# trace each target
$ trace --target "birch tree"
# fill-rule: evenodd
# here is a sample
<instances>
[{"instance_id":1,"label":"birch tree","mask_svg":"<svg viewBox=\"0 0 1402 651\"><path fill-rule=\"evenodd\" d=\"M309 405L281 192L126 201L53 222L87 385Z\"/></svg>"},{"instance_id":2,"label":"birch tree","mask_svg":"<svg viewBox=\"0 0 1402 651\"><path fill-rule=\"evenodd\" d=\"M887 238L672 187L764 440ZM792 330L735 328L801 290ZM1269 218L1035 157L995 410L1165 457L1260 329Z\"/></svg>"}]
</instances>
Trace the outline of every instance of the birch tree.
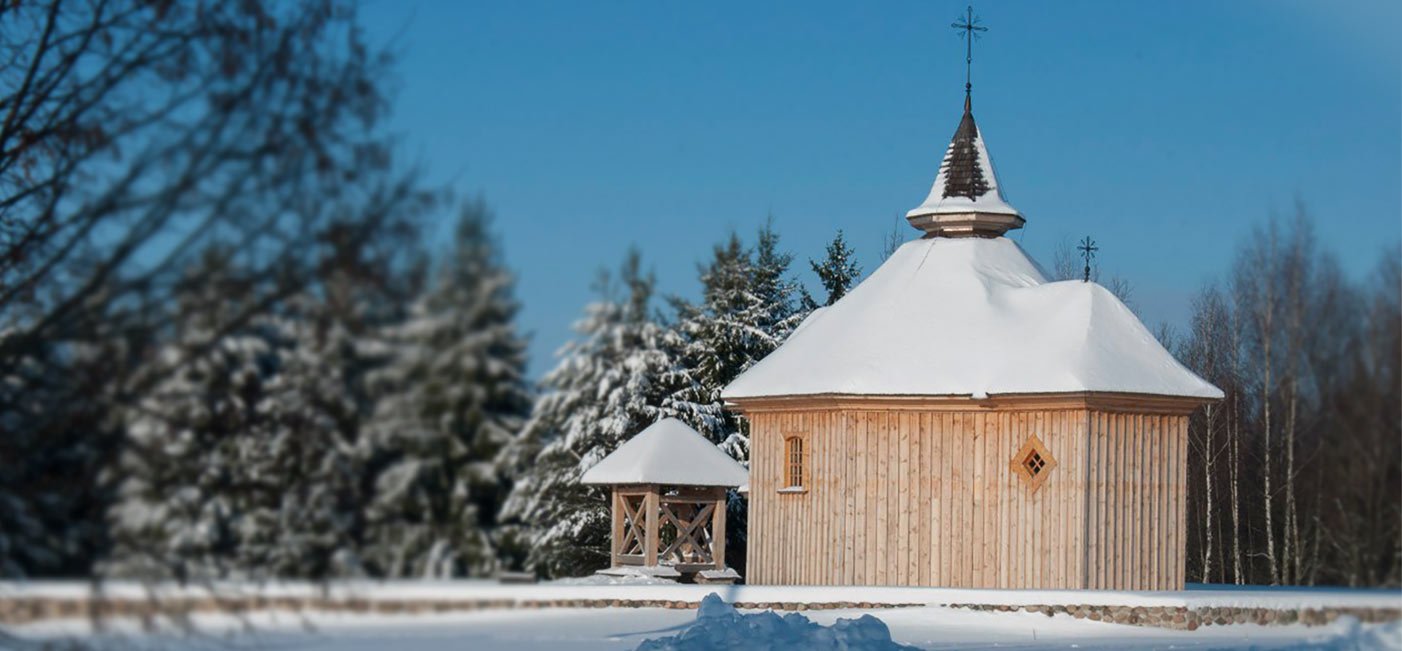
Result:
<instances>
[{"instance_id":1,"label":"birch tree","mask_svg":"<svg viewBox=\"0 0 1402 651\"><path fill-rule=\"evenodd\" d=\"M1396 246L1385 249L1376 273L1356 281L1348 278L1332 255L1318 249L1310 217L1301 209L1290 218L1270 220L1239 246L1227 288L1231 295L1214 298L1210 285L1193 302L1192 328L1178 353L1185 363L1225 391L1224 402L1206 407L1191 419L1191 568L1193 575L1209 579L1215 575L1239 583L1395 585L1400 579L1399 516L1402 512L1396 478L1402 475L1402 440L1397 415L1401 411L1398 341L1402 323Z\"/></svg>"}]
</instances>

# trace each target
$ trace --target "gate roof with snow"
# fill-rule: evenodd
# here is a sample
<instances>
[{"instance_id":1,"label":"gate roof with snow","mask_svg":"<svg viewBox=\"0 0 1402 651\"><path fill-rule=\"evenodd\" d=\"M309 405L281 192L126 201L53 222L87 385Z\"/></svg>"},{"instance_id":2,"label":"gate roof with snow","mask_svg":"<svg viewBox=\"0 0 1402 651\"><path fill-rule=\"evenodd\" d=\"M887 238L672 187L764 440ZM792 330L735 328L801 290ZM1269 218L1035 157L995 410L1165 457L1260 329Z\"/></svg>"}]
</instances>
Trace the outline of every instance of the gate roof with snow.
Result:
<instances>
[{"instance_id":1,"label":"gate roof with snow","mask_svg":"<svg viewBox=\"0 0 1402 651\"><path fill-rule=\"evenodd\" d=\"M677 486L738 487L748 482L748 471L702 435L675 418L665 418L650 426L625 443L584 474L582 482L586 484L607 485L652 484Z\"/></svg>"},{"instance_id":2,"label":"gate roof with snow","mask_svg":"<svg viewBox=\"0 0 1402 651\"><path fill-rule=\"evenodd\" d=\"M639 572L654 576L693 574L696 581L730 583L739 575L725 566L725 553L727 489L748 483L748 470L729 457L712 442L677 419L665 418L644 429L585 473L581 483L611 487L611 566L604 574Z\"/></svg>"}]
</instances>

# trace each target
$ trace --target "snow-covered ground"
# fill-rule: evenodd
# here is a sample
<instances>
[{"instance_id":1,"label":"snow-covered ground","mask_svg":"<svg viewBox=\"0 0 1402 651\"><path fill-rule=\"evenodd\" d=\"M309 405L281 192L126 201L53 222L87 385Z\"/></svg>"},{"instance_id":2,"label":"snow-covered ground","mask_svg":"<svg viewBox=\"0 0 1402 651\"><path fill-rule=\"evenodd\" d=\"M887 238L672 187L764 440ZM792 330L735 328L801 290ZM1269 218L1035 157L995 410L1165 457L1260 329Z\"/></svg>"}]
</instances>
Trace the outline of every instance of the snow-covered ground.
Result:
<instances>
[{"instance_id":1,"label":"snow-covered ground","mask_svg":"<svg viewBox=\"0 0 1402 651\"><path fill-rule=\"evenodd\" d=\"M697 602L713 591L729 603L742 602L917 604L940 606L948 604L1022 605L1078 604L1144 606L1303 608L1402 608L1402 591L1381 589L1236 587L1191 585L1185 591L1018 590L850 586L779 586L757 585L714 586L681 584L665 580L595 576L536 584L505 584L480 580L434 581L346 581L324 584L302 582L262 583L231 582L187 587L109 581L101 585L102 592L107 598L188 597L203 598L212 593L225 597L249 596L313 598L318 597L367 600L502 601L594 600L598 599L657 600ZM0 599L22 597L73 599L89 596L93 586L79 581L0 582Z\"/></svg>"},{"instance_id":2,"label":"snow-covered ground","mask_svg":"<svg viewBox=\"0 0 1402 651\"><path fill-rule=\"evenodd\" d=\"M438 651L456 650L635 649L645 641L672 638L688 631L697 621L697 610L650 608L551 608L487 610L412 615L335 612L262 612L243 617L210 613L192 616L186 633L164 622L162 632L144 631L136 620L110 621L97 633L86 620L48 620L13 628L8 632L24 640L44 642L78 638L98 649L263 649ZM815 632L798 615L822 626L871 614L886 625L894 642L923 649L1072 649L1402 649L1402 624L1363 625L1349 617L1320 627L1236 625L1204 627L1192 632L1113 624L1023 612L983 612L929 605L921 607L807 611L790 617L808 630L809 639L831 639L841 631ZM483 583L406 583L335 588L374 598L489 596L522 600L599 598L699 600L713 590L729 601L843 601L919 603L1059 603L1088 603L1237 605L1394 607L1402 602L1402 595L1386 591L1313 590L1193 590L1177 593L1133 593L955 590L904 588L807 588L758 586L608 585L563 585L501 586ZM81 586L57 584L0 584L0 596L82 594ZM763 621L725 622L717 626L780 631L771 636L777 640L785 630L771 617ZM307 586L264 587L260 593L303 593ZM744 648L813 648L804 645L776 647L754 646ZM135 587L117 585L112 591L120 593ZM759 635L750 635L745 640L766 643ZM694 649L681 644L657 648ZM708 639L696 632L690 638Z\"/></svg>"},{"instance_id":3,"label":"snow-covered ground","mask_svg":"<svg viewBox=\"0 0 1402 651\"><path fill-rule=\"evenodd\" d=\"M190 624L197 633L142 634L134 622L115 623L111 632L90 636L85 621L52 621L22 627L13 633L33 641L54 641L78 636L100 649L261 649L438 651L489 650L529 651L565 649L594 650L632 650L645 640L673 636L696 621L696 611L645 608L641 609L579 609L509 610L410 616L366 615L331 613L309 615L259 614L241 620L227 616L196 616ZM1039 649L1043 648L1086 649L1402 649L1402 630L1396 625L1360 625L1351 619L1323 627L1238 625L1204 628L1191 632L1109 624L1029 613L993 613L930 607L863 612L855 609L803 613L822 626L870 613L890 627L892 640L924 649Z\"/></svg>"}]
</instances>

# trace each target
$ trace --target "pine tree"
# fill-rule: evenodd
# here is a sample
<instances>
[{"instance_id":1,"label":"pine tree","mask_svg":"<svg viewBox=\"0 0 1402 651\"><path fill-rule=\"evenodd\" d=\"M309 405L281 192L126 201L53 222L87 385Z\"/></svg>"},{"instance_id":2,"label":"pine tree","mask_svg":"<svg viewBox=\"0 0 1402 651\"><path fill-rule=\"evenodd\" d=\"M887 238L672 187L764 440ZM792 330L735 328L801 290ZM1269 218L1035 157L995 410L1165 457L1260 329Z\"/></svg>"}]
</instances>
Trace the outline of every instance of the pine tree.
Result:
<instances>
[{"instance_id":1,"label":"pine tree","mask_svg":"<svg viewBox=\"0 0 1402 651\"><path fill-rule=\"evenodd\" d=\"M684 385L674 397L677 403L707 417L687 419L689 424L719 444L730 455L743 463L748 460L748 439L737 417L723 409L719 392L738 375L778 348L808 312L795 304L799 294L798 284L788 277L792 256L779 250L779 237L769 223L760 230L755 250L747 249L735 232L714 249L711 261L700 270L702 301L696 305L677 298L671 299L676 316L673 328L681 342L681 366L695 382Z\"/></svg>"},{"instance_id":2,"label":"pine tree","mask_svg":"<svg viewBox=\"0 0 1402 651\"><path fill-rule=\"evenodd\" d=\"M162 342L131 384L152 387L121 415L127 430L126 449L110 474L120 481L118 501L109 511L116 549L103 569L114 574L201 579L235 576L317 578L363 574L360 558L364 465L360 442L371 402L364 376L383 356L365 333L403 312L403 298L417 282L412 229L398 229L366 243L362 223L347 221L330 225L315 236L317 278L305 289L280 298L276 306L257 308L259 275L241 263L246 253L222 247L207 248L199 262L185 270Z\"/></svg>"},{"instance_id":3,"label":"pine tree","mask_svg":"<svg viewBox=\"0 0 1402 651\"><path fill-rule=\"evenodd\" d=\"M307 295L292 300L290 310L258 317L245 326L227 332L214 324L224 323L222 310L238 310L247 294L231 255L212 249L187 277L179 291L173 341L161 348L144 372L164 377L126 416L128 442L116 471L122 476L118 502L111 511L116 547L106 570L113 574L200 580L234 577L324 577L344 572L346 541L353 537L357 473L353 443L343 438L336 415L349 409L337 368L323 364L317 350L318 334L304 311L317 304Z\"/></svg>"},{"instance_id":4,"label":"pine tree","mask_svg":"<svg viewBox=\"0 0 1402 651\"><path fill-rule=\"evenodd\" d=\"M748 456L748 443L739 433L735 418L721 410L705 410L706 406L720 405L719 392L727 382L754 362L751 352L761 347L767 334L753 323L765 309L756 293L751 289L753 270L752 254L734 232L724 243L714 247L711 262L700 270L703 294L701 303L693 304L675 297L671 301L676 317L673 329L681 343L679 362L696 381L681 388L673 398L678 403L693 406L695 412L709 417L686 421L696 430L712 439L734 458L744 461Z\"/></svg>"},{"instance_id":5,"label":"pine tree","mask_svg":"<svg viewBox=\"0 0 1402 651\"><path fill-rule=\"evenodd\" d=\"M525 376L526 342L516 329L517 304L513 296L513 279L500 261L495 240L489 232L490 214L481 200L463 206L452 250L437 272L426 294L414 303L408 319L384 333L389 362L370 378L379 401L367 430L364 453L375 477L366 511L366 546L364 559L374 572L390 577L483 575L496 567L491 535L510 487L499 458L529 414L532 398Z\"/></svg>"},{"instance_id":6,"label":"pine tree","mask_svg":"<svg viewBox=\"0 0 1402 651\"><path fill-rule=\"evenodd\" d=\"M676 386L690 381L676 369L671 333L657 322L650 310L655 278L642 272L639 253L630 251L615 279L603 272L595 287L600 299L586 307L584 317L574 325L579 338L563 347L557 364L543 379L544 392L513 451L524 472L508 503L507 514L527 529L531 549L523 565L546 576L580 575L605 566L609 559L610 514L606 491L579 483L583 474L624 442L658 420L670 416L718 419L718 413L681 412L670 400Z\"/></svg>"},{"instance_id":7,"label":"pine tree","mask_svg":"<svg viewBox=\"0 0 1402 651\"><path fill-rule=\"evenodd\" d=\"M0 28L7 55L0 66L6 79L34 82L5 84L0 168L24 172L0 175L5 200L0 227L0 546L0 574L85 576L110 545L106 537L111 471L132 408L180 370L156 372L159 346L173 343L175 288L192 263L211 245L226 245L243 251L248 311L228 311L199 348L217 348L213 332L247 331L254 320L314 283L322 260L315 237L336 222L353 221L356 240L383 241L427 199L415 176L394 163L392 136L385 131L389 60L365 42L350 3L314 1L209 3L199 7L118 0L100 3L31 3L6 6ZM204 358L202 350L181 357Z\"/></svg>"},{"instance_id":8,"label":"pine tree","mask_svg":"<svg viewBox=\"0 0 1402 651\"><path fill-rule=\"evenodd\" d=\"M811 311L822 306L830 306L847 294L856 283L861 273L855 259L855 253L845 241L843 232L839 229L832 242L827 245L825 258L821 264L810 259L810 265L826 292L826 300L820 306L806 290L802 289L801 303L805 311Z\"/></svg>"},{"instance_id":9,"label":"pine tree","mask_svg":"<svg viewBox=\"0 0 1402 651\"><path fill-rule=\"evenodd\" d=\"M751 277L753 292L759 304L759 319L754 323L765 335L758 340L762 347L754 351L753 361L745 365L746 369L778 347L801 322L807 311L797 304L800 284L789 275L793 258L792 254L780 250L778 235L771 220L759 231Z\"/></svg>"},{"instance_id":10,"label":"pine tree","mask_svg":"<svg viewBox=\"0 0 1402 651\"><path fill-rule=\"evenodd\" d=\"M326 306L319 300L301 296L291 304L288 315L261 319L262 327L276 336L277 371L267 382L268 398L262 407L271 419L264 433L257 427L245 437L242 473L261 490L244 514L249 525L240 541L239 566L268 576L318 578L360 574L359 545L362 461L357 453L360 408L355 387L358 357L354 351L354 339L343 324L321 316Z\"/></svg>"}]
</instances>

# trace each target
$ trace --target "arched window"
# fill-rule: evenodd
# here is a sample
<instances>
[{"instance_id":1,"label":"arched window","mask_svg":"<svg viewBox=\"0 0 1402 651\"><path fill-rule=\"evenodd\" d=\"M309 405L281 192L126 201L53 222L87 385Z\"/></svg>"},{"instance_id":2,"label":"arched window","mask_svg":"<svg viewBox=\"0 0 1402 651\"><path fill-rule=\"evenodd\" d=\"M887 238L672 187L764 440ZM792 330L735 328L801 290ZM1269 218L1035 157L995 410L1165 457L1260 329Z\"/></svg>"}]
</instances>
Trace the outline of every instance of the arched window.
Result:
<instances>
[{"instance_id":1,"label":"arched window","mask_svg":"<svg viewBox=\"0 0 1402 651\"><path fill-rule=\"evenodd\" d=\"M805 473L804 441L802 437L792 436L785 440L785 488L800 488L804 487Z\"/></svg>"}]
</instances>

